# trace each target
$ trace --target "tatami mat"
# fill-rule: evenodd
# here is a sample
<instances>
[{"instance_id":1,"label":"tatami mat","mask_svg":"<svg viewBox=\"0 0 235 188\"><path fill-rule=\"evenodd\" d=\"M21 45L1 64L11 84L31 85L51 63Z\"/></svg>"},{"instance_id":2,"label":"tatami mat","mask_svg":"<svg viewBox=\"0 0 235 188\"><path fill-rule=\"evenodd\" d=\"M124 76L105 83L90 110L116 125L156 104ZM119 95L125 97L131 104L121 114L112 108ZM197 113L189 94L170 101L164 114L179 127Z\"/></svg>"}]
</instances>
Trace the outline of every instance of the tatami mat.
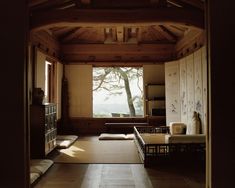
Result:
<instances>
[{"instance_id":1,"label":"tatami mat","mask_svg":"<svg viewBox=\"0 0 235 188\"><path fill-rule=\"evenodd\" d=\"M101 141L97 139L98 140L80 140L78 139L73 145L66 149L62 149L58 151L61 152L54 158L54 162L59 163L117 163L138 164L143 162L140 160L136 146L133 140L109 140Z\"/></svg>"}]
</instances>

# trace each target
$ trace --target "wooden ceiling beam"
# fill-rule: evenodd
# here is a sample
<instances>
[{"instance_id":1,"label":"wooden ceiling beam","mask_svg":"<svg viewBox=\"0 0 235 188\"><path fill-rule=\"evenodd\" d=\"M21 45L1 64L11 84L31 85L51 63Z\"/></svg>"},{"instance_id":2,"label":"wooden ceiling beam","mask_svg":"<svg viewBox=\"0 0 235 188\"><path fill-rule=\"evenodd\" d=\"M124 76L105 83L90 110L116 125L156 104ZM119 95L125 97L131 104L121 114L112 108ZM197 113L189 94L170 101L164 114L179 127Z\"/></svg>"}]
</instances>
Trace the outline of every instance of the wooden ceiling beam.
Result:
<instances>
[{"instance_id":1,"label":"wooden ceiling beam","mask_svg":"<svg viewBox=\"0 0 235 188\"><path fill-rule=\"evenodd\" d=\"M76 7L76 3L73 1L67 1L69 2L64 2L64 3L54 7L57 9L62 9L60 10L64 9L67 9Z\"/></svg>"},{"instance_id":2,"label":"wooden ceiling beam","mask_svg":"<svg viewBox=\"0 0 235 188\"><path fill-rule=\"evenodd\" d=\"M118 44L120 45L110 44L106 45L100 44L63 44L65 45L61 45L61 52L64 54L108 54L106 55L113 54L124 54L122 55L132 54L145 55L152 54L156 55L159 53L165 53L163 52L169 53L173 52L174 48L174 44L143 44L139 45L133 44Z\"/></svg>"},{"instance_id":3,"label":"wooden ceiling beam","mask_svg":"<svg viewBox=\"0 0 235 188\"><path fill-rule=\"evenodd\" d=\"M203 30L192 29L185 33L185 35L176 43L175 48L175 52L177 55L184 51L189 51L189 47L190 49L192 45L194 49L195 47L194 45L198 45L196 47L198 47L202 46L205 42L205 34Z\"/></svg>"},{"instance_id":4,"label":"wooden ceiling beam","mask_svg":"<svg viewBox=\"0 0 235 188\"><path fill-rule=\"evenodd\" d=\"M67 6L73 4L74 4L75 7L75 4L73 0L45 0L47 1L43 0L37 0L38 2L39 3L35 3L32 5L29 4L29 6L33 12L35 9L35 11L44 10L52 8L52 9L63 8L63 6ZM50 11L52 11L51 9Z\"/></svg>"},{"instance_id":5,"label":"wooden ceiling beam","mask_svg":"<svg viewBox=\"0 0 235 188\"><path fill-rule=\"evenodd\" d=\"M66 33L71 31L75 28L71 27L62 27L60 28L60 27L55 30L52 29L52 30L55 35L60 37L64 35L64 33Z\"/></svg>"},{"instance_id":6,"label":"wooden ceiling beam","mask_svg":"<svg viewBox=\"0 0 235 188\"><path fill-rule=\"evenodd\" d=\"M91 6L94 8L131 8L146 7L150 7L152 6L151 1L154 1L152 0L91 0ZM160 0L156 0L158 1Z\"/></svg>"},{"instance_id":7,"label":"wooden ceiling beam","mask_svg":"<svg viewBox=\"0 0 235 188\"><path fill-rule=\"evenodd\" d=\"M81 61L63 61L63 63L68 64L66 65L71 64L88 65L93 65L93 67L123 67L121 66L128 67L139 67L144 65L163 64L166 62L164 61L173 60L171 59L155 59L151 60L143 60L129 61L125 61L125 60L120 62L118 61L84 61L85 60Z\"/></svg>"},{"instance_id":8,"label":"wooden ceiling beam","mask_svg":"<svg viewBox=\"0 0 235 188\"><path fill-rule=\"evenodd\" d=\"M48 1L49 0L29 0L28 5L30 7L36 6L44 3Z\"/></svg>"},{"instance_id":9,"label":"wooden ceiling beam","mask_svg":"<svg viewBox=\"0 0 235 188\"><path fill-rule=\"evenodd\" d=\"M155 56L154 55L148 56L135 55L123 56L118 54L108 55L103 54L97 55L90 55L76 54L65 54L61 57L61 61L64 63L84 63L91 62L95 63L100 62L106 63L108 65L112 62L117 63L121 63L121 62L125 63L130 62L141 62L145 63L150 62L161 62L174 60L176 58L170 53L165 53L167 52L160 54L159 54Z\"/></svg>"},{"instance_id":10,"label":"wooden ceiling beam","mask_svg":"<svg viewBox=\"0 0 235 188\"><path fill-rule=\"evenodd\" d=\"M183 30L182 28L176 27L175 28L175 24L164 24L164 27L171 32L174 33L174 34L179 40L183 35L184 37L184 35L187 30ZM189 31L190 27L189 27L184 27L187 28Z\"/></svg>"},{"instance_id":11,"label":"wooden ceiling beam","mask_svg":"<svg viewBox=\"0 0 235 188\"><path fill-rule=\"evenodd\" d=\"M189 26L193 26L201 28L204 28L204 15L202 11L190 10L175 8L161 8L159 9L150 9L125 10L117 10L99 9L91 10L87 9L77 10L57 10L45 12L40 12L33 14L30 18L30 26L31 30L35 30L52 27L75 26L79 27L84 26L103 26L107 27L114 26L143 26L151 24L172 23L177 23Z\"/></svg>"},{"instance_id":12,"label":"wooden ceiling beam","mask_svg":"<svg viewBox=\"0 0 235 188\"><path fill-rule=\"evenodd\" d=\"M204 10L204 2L200 0L178 0L186 4L188 4L194 7L198 8L202 10Z\"/></svg>"},{"instance_id":13,"label":"wooden ceiling beam","mask_svg":"<svg viewBox=\"0 0 235 188\"><path fill-rule=\"evenodd\" d=\"M94 67L124 67L122 66L127 67L140 67L144 65L162 64L165 62L163 61L146 61L140 60L138 61L129 61L117 62L111 61L105 62L101 61L97 62L69 62L66 64L82 64L86 65L89 64L93 66Z\"/></svg>"}]
</instances>

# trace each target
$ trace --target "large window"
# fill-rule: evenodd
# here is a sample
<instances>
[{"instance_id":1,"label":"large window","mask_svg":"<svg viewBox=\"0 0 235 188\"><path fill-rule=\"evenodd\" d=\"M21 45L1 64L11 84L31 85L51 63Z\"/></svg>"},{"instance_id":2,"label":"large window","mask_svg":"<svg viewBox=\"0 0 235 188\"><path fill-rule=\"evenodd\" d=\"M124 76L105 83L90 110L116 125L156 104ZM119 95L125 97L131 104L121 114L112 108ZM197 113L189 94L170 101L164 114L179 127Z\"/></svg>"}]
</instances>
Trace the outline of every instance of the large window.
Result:
<instances>
[{"instance_id":1,"label":"large window","mask_svg":"<svg viewBox=\"0 0 235 188\"><path fill-rule=\"evenodd\" d=\"M143 67L94 67L93 70L93 117L142 117L144 113L143 110Z\"/></svg>"}]
</instances>

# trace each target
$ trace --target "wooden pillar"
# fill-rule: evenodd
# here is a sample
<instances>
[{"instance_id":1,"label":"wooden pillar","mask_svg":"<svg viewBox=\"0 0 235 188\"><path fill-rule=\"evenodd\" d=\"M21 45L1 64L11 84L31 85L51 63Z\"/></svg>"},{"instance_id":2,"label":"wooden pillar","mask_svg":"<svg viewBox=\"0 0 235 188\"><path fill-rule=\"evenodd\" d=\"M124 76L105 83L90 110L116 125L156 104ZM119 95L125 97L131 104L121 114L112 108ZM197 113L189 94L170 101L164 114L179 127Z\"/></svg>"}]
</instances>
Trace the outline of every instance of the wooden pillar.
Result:
<instances>
[{"instance_id":1,"label":"wooden pillar","mask_svg":"<svg viewBox=\"0 0 235 188\"><path fill-rule=\"evenodd\" d=\"M208 131L209 137L209 146L208 144L209 154L207 164L209 168L207 175L207 187L218 188L231 187L235 187L234 173L235 171L235 156L234 152L235 134L235 120L234 116L235 110L235 94L234 90L235 84L235 71L234 67L235 63L234 49L235 39L234 35L235 31L234 12L234 2L229 0L209 0L208 3L207 15L208 47L209 77L209 127Z\"/></svg>"},{"instance_id":2,"label":"wooden pillar","mask_svg":"<svg viewBox=\"0 0 235 188\"><path fill-rule=\"evenodd\" d=\"M1 166L0 187L9 188L17 187L22 188L29 188L29 151L28 142L29 144L27 105L28 101L27 88L27 36L27 26L28 22L26 0L18 0L16 1L1 1L0 5L1 35L0 33L1 49L0 48L1 56L1 61L0 65L1 75L0 73L1 101L0 130L1 132L0 140L1 146Z\"/></svg>"}]
</instances>

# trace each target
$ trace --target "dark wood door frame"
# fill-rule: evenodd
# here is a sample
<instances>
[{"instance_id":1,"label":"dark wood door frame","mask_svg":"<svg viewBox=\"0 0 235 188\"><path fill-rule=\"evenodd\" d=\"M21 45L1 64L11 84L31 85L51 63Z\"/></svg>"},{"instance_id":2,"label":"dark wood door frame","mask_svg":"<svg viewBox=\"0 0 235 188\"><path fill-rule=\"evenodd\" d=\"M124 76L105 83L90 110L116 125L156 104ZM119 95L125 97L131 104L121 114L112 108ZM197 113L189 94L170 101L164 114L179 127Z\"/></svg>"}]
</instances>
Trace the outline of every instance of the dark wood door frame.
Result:
<instances>
[{"instance_id":1,"label":"dark wood door frame","mask_svg":"<svg viewBox=\"0 0 235 188\"><path fill-rule=\"evenodd\" d=\"M27 70L27 51L28 46L27 44L28 22L27 5L25 0L20 0L16 1L2 1L0 7L0 17L2 25L0 39L1 37L1 72L0 76L1 88L1 114L0 118L1 126L1 135L0 139L2 144L1 147L1 167L0 186L6 188L11 188L15 187L28 188L30 187L29 172L29 144L28 101Z\"/></svg>"}]
</instances>

